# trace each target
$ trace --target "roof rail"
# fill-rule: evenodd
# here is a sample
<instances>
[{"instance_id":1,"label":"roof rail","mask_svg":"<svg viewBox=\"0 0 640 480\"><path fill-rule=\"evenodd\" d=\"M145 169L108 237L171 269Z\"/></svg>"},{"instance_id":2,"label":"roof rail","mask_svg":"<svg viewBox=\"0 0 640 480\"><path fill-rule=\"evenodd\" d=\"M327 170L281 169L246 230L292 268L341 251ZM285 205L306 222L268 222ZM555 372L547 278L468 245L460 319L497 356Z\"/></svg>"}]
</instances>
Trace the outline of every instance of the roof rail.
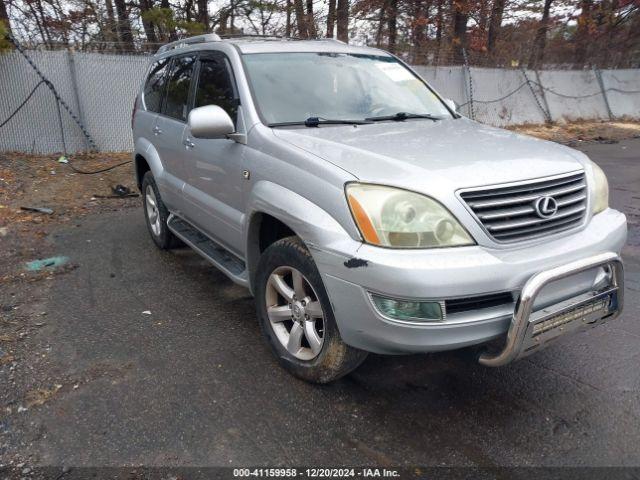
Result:
<instances>
[{"instance_id":1,"label":"roof rail","mask_svg":"<svg viewBox=\"0 0 640 480\"><path fill-rule=\"evenodd\" d=\"M171 50L185 47L189 45L200 43L219 41L221 40L219 35L212 33L208 33L210 34L205 34L186 38L169 43L160 47L157 53L162 53Z\"/></svg>"},{"instance_id":2,"label":"roof rail","mask_svg":"<svg viewBox=\"0 0 640 480\"><path fill-rule=\"evenodd\" d=\"M219 36L223 39L233 39L250 38L267 39L290 40L299 40L299 37L289 37L280 35L254 34L247 34L240 33L236 34L222 34Z\"/></svg>"},{"instance_id":3,"label":"roof rail","mask_svg":"<svg viewBox=\"0 0 640 480\"><path fill-rule=\"evenodd\" d=\"M231 40L236 39L241 39L245 38L250 39L256 39L292 41L310 40L321 41L333 42L342 44L346 43L338 39L321 37L317 38L304 38L293 36L289 36L261 34L245 34L239 33L237 34L221 34L220 36L222 40L229 39Z\"/></svg>"}]
</instances>

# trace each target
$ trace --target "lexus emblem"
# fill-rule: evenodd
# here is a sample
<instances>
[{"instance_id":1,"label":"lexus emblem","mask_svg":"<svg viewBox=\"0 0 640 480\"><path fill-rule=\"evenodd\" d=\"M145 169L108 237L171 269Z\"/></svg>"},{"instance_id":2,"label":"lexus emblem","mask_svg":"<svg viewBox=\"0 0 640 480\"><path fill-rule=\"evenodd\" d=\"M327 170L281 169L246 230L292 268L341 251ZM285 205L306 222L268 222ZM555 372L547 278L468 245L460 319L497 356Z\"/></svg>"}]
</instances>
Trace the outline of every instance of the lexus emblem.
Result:
<instances>
[{"instance_id":1,"label":"lexus emblem","mask_svg":"<svg viewBox=\"0 0 640 480\"><path fill-rule=\"evenodd\" d=\"M553 216L557 213L558 209L558 204L556 200L552 197L548 196L542 196L535 200L534 207L536 212L539 217L545 219L549 218Z\"/></svg>"}]
</instances>

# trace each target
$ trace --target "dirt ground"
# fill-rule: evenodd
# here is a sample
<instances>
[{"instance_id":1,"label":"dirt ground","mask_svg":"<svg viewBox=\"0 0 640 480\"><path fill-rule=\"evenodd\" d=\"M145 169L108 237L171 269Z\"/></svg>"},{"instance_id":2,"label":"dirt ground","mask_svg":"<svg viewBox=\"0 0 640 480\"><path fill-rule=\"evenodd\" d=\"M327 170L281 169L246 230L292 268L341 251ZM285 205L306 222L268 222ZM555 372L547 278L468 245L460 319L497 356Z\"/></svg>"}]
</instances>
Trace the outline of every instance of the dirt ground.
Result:
<instances>
[{"instance_id":1,"label":"dirt ground","mask_svg":"<svg viewBox=\"0 0 640 480\"><path fill-rule=\"evenodd\" d=\"M85 214L116 210L137 206L139 201L130 163L100 174L88 175L75 172L70 164L59 163L60 155L35 156L19 153L0 153L0 260L0 285L20 279L37 279L41 275L37 272L30 275L24 272L24 262L47 257L46 243L42 240L49 234L51 225L72 222ZM112 153L108 154L88 154L73 156L68 159L78 170L93 171L128 161L132 155L128 153ZM131 196L114 198L113 187L121 185L131 190ZM53 213L44 213L23 209L33 207L50 209Z\"/></svg>"},{"instance_id":2,"label":"dirt ground","mask_svg":"<svg viewBox=\"0 0 640 480\"><path fill-rule=\"evenodd\" d=\"M640 137L640 123L636 122L576 122L576 123L549 125L544 124L534 125L526 125L513 127L510 129L521 133L552 141L569 145L575 145L581 142L589 142L593 141L605 143L615 143L621 140Z\"/></svg>"},{"instance_id":3,"label":"dirt ground","mask_svg":"<svg viewBox=\"0 0 640 480\"><path fill-rule=\"evenodd\" d=\"M0 465L6 448L2 435L6 426L15 415L49 403L53 399L99 379L109 378L114 375L112 366L102 366L72 375L58 370L50 358L51 345L47 342L51 322L46 306L56 294L51 287L55 276L62 275L67 279L83 269L67 274L76 268L72 259L60 267L29 271L25 262L47 258L56 254L54 243L59 241L52 232L62 223L82 228L89 219L83 219L86 214L107 212L140 207L140 197L112 198L114 186L121 185L137 193L131 163L94 176L75 173L70 164L58 163L59 155L32 156L21 153L0 153L0 368L4 367L8 388L0 389ZM623 139L640 136L640 123L581 123L562 126L526 126L515 130L567 144L574 142L615 143ZM72 156L68 159L77 169L96 170L130 160L130 153ZM11 457L11 465L20 466L32 463L34 459L18 455ZM54 211L50 214L24 210L20 207L44 207ZM98 244L101 240L93 235L88 241ZM39 439L30 437L19 441L33 442Z\"/></svg>"},{"instance_id":4,"label":"dirt ground","mask_svg":"<svg viewBox=\"0 0 640 480\"><path fill-rule=\"evenodd\" d=\"M48 269L43 272L25 272L24 262L48 257L47 244L42 240L49 234L51 224L74 222L85 214L119 210L138 206L140 199L133 196L122 198L114 198L113 188L119 185L129 188L133 195L138 194L130 163L100 174L88 175L75 172L71 166L84 171L98 170L130 160L131 154L126 152L73 155L68 158L71 164L59 163L60 155L36 156L18 152L0 154L0 241L3 247L0 251L0 284L21 280L36 280L61 269ZM613 143L628 138L640 137L640 122L579 122L565 125L531 125L512 127L514 131L565 144L572 145L582 142L594 142ZM43 207L53 210L52 214L23 210L22 207ZM67 264L62 270L74 267Z\"/></svg>"}]
</instances>

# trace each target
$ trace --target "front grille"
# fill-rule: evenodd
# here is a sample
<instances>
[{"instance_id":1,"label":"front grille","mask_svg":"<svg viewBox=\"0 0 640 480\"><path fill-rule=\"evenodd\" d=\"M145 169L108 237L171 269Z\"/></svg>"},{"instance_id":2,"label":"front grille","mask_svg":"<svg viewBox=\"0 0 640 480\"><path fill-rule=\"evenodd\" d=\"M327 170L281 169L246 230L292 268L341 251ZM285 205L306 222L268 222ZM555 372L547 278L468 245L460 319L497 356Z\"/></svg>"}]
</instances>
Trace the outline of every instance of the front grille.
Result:
<instances>
[{"instance_id":1,"label":"front grille","mask_svg":"<svg viewBox=\"0 0 640 480\"><path fill-rule=\"evenodd\" d=\"M501 293L488 294L479 296L460 298L449 299L445 300L445 307L447 315L488 308L490 308L513 303L513 296L511 292L499 292Z\"/></svg>"},{"instance_id":2,"label":"front grille","mask_svg":"<svg viewBox=\"0 0 640 480\"><path fill-rule=\"evenodd\" d=\"M490 235L499 242L515 242L551 234L576 227L582 223L587 209L587 186L583 172L555 178L502 187L497 187L463 192L460 196L467 204ZM557 205L557 212L545 219L537 213L535 203L540 197L552 197Z\"/></svg>"}]
</instances>

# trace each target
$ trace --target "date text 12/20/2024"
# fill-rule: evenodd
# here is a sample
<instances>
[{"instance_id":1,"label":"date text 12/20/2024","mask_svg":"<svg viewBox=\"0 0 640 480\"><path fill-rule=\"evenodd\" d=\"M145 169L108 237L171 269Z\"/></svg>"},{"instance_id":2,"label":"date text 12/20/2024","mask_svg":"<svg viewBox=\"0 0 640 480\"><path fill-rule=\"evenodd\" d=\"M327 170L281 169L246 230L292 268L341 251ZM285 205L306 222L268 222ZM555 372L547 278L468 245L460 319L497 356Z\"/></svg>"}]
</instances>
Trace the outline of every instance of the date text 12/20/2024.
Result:
<instances>
[{"instance_id":1,"label":"date text 12/20/2024","mask_svg":"<svg viewBox=\"0 0 640 480\"><path fill-rule=\"evenodd\" d=\"M397 478L401 476L398 470L382 468L373 468L364 467L360 468L304 468L300 469L296 468L239 468L233 470L233 476L237 478L248 477L294 478L296 477L319 478L355 478L359 477L366 478Z\"/></svg>"}]
</instances>

